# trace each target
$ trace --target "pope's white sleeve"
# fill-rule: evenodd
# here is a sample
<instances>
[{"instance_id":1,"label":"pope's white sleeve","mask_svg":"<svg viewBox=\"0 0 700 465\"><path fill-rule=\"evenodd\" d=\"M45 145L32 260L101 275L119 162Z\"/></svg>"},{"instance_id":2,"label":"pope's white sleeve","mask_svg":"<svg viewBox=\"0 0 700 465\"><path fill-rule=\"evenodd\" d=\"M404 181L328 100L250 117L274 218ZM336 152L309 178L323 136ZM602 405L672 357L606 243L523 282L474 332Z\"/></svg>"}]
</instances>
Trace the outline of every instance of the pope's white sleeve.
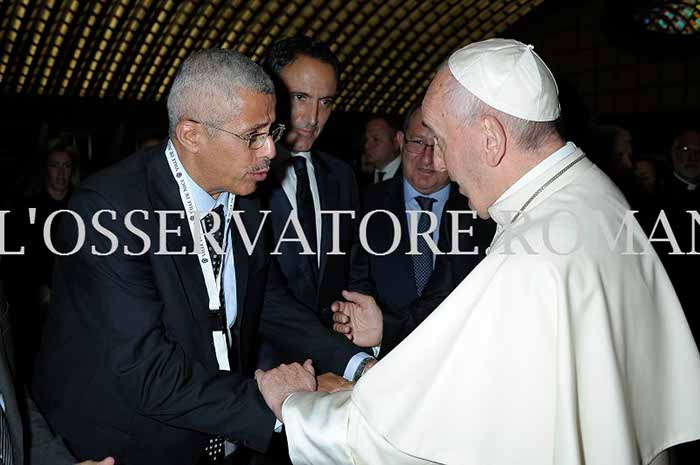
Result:
<instances>
[{"instance_id":1,"label":"pope's white sleeve","mask_svg":"<svg viewBox=\"0 0 700 465\"><path fill-rule=\"evenodd\" d=\"M395 448L380 435L373 430L352 400L352 391L342 391L334 394L320 393L297 393L289 397L285 403L282 412L287 433L290 457L294 465L373 465L387 463L398 465L422 465L435 463L408 455Z\"/></svg>"},{"instance_id":2,"label":"pope's white sleeve","mask_svg":"<svg viewBox=\"0 0 700 465\"><path fill-rule=\"evenodd\" d=\"M314 465L321 464L336 465L353 464L347 440L347 432L350 407L352 403L350 390L332 394L315 392L311 393L300 393L292 394L284 403L282 413L288 440L290 457L294 465Z\"/></svg>"}]
</instances>

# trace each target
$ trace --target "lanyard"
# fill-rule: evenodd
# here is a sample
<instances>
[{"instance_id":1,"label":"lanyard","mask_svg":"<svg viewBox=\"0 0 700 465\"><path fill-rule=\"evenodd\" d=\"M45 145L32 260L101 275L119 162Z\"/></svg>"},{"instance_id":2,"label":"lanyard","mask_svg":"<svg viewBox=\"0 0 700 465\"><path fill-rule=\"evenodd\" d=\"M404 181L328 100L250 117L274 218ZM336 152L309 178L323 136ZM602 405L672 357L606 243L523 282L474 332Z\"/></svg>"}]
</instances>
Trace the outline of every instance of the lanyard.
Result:
<instances>
[{"instance_id":1,"label":"lanyard","mask_svg":"<svg viewBox=\"0 0 700 465\"><path fill-rule=\"evenodd\" d=\"M212 327L212 335L220 369L229 370L226 319L221 308L220 293L222 284L223 264L218 276L215 276L210 255L202 229L196 203L176 151L171 141L169 141L166 150L166 157L172 173L178 185L181 199L184 207L200 267L203 275L208 296L210 316L215 315L214 321L224 321L223 327L218 328ZM226 214L220 227L224 228L231 220L235 198L234 194L229 194ZM223 249L226 249L228 242L228 227L224 232Z\"/></svg>"}]
</instances>

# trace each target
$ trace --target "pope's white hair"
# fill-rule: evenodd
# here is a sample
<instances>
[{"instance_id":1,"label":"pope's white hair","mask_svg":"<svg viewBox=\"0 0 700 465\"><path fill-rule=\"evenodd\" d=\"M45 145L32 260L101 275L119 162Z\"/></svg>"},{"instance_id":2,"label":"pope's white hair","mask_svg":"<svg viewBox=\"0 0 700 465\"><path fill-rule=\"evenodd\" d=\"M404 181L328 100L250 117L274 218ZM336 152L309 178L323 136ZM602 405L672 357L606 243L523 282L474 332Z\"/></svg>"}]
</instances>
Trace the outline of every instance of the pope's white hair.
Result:
<instances>
[{"instance_id":1,"label":"pope's white hair","mask_svg":"<svg viewBox=\"0 0 700 465\"><path fill-rule=\"evenodd\" d=\"M558 135L557 121L541 122L530 121L507 114L488 105L473 94L458 82L452 75L447 64L443 64L439 72L446 72L449 76L445 83L444 98L446 103L454 114L461 118L463 124L470 126L475 123L478 118L485 116L493 116L502 124L509 136L513 137L519 147L526 151L534 151L538 149L552 137Z\"/></svg>"},{"instance_id":2,"label":"pope's white hair","mask_svg":"<svg viewBox=\"0 0 700 465\"><path fill-rule=\"evenodd\" d=\"M274 95L274 86L269 76L254 62L238 52L222 49L208 49L196 52L185 60L178 72L168 95L167 104L170 134L174 134L175 128L180 121L187 118L217 126L224 125L237 117L243 103L238 91L243 87L258 93ZM211 129L207 129L211 136Z\"/></svg>"}]
</instances>

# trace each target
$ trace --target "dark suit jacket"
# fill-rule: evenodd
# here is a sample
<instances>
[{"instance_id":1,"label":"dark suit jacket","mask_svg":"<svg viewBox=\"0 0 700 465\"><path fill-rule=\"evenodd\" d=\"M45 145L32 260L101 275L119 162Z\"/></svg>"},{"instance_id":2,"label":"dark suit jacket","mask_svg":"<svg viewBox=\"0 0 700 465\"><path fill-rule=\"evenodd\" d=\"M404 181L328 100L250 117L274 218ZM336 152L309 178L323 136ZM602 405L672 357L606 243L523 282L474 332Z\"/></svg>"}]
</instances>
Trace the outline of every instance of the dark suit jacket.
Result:
<instances>
[{"instance_id":1,"label":"dark suit jacket","mask_svg":"<svg viewBox=\"0 0 700 465\"><path fill-rule=\"evenodd\" d=\"M36 401L79 458L113 455L119 464L196 464L208 435L220 435L257 450L266 449L276 420L259 393L252 375L263 301L266 297L285 318L271 312L272 322L304 320L306 312L290 298L272 271L268 284L269 257L262 239L249 257L234 226L232 233L236 274L237 316L234 328L233 371L221 372L218 368L208 321L208 298L196 255L158 255L159 222L155 210L183 210L177 187L164 154L164 146L136 154L87 180L71 199L70 207L86 220L86 242L74 255L57 258L54 274L54 290L46 329L37 361L33 386ZM100 253L110 249L110 241L90 226L90 216L102 208L116 211L117 221L102 221L117 237L120 247L110 256L94 256L89 249L93 244ZM166 228L180 232L167 235L167 250L193 249L187 220L168 214ZM236 209L243 211L242 219L250 238L254 238L261 219L258 200L254 197L236 197ZM153 241L149 253L133 257L122 252L125 245L134 253L143 250L144 241L125 227L125 214L138 208L150 213L147 221L139 213L132 217L134 225ZM76 242L75 220L59 222L58 250L70 250ZM292 327L281 324L278 333L292 339ZM309 334L308 340L314 343L327 337L326 332ZM306 339L298 342L303 348Z\"/></svg>"},{"instance_id":2,"label":"dark suit jacket","mask_svg":"<svg viewBox=\"0 0 700 465\"><path fill-rule=\"evenodd\" d=\"M373 255L363 249L353 255L351 289L371 295L377 300L384 313L384 326L380 357L385 356L429 315L482 259L495 231L495 224L490 220L473 219L471 215L460 215L458 228L463 231L473 226L473 235L459 234L459 251L466 252L478 247L479 255L453 255L448 253L452 248L452 218L449 211L469 211L467 199L458 192L458 187L453 184L440 221L440 235L438 247L445 255L437 255L434 269L421 297L418 293L414 277L412 256L407 254L410 248L409 235L403 189L403 176L398 174L391 179L369 187L365 193L363 216L374 210L387 210L397 217L401 226L401 239L396 250L389 255ZM367 223L367 238L372 251L382 253L390 249L394 235L393 224L387 215L378 213Z\"/></svg>"},{"instance_id":3,"label":"dark suit jacket","mask_svg":"<svg viewBox=\"0 0 700 465\"><path fill-rule=\"evenodd\" d=\"M54 435L34 403L27 393L25 388L16 384L15 373L15 361L12 331L7 303L3 291L0 287L0 392L3 397L5 415L12 443L14 464L25 465L25 458L28 465L69 465L75 462L68 452L60 437Z\"/></svg>"},{"instance_id":4,"label":"dark suit jacket","mask_svg":"<svg viewBox=\"0 0 700 465\"><path fill-rule=\"evenodd\" d=\"M350 266L350 255L353 243L357 240L357 219L353 219L348 215L341 215L339 226L336 231L339 235L341 255L328 255L332 247L332 219L330 215L322 215L321 240L321 257L317 283L312 278L312 260L300 259L298 243L290 242L282 243L279 250L281 254L277 257L281 269L293 293L300 301L320 314L323 309L339 298L341 292L347 285ZM339 159L318 151L312 151L312 159L322 210L341 210L357 212L359 204L358 190L351 167ZM277 176L273 175L269 177L265 187L271 213L273 237L275 244L279 241L288 218L293 210ZM273 163L273 172L283 172L290 154L283 148L278 146L277 157ZM312 248L316 245L313 237Z\"/></svg>"},{"instance_id":5,"label":"dark suit jacket","mask_svg":"<svg viewBox=\"0 0 700 465\"><path fill-rule=\"evenodd\" d=\"M265 197L267 209L271 210L270 218L272 226L272 249L280 244L274 267L279 268L293 296L307 308L309 314L317 320L309 325L325 329L336 340L332 352L335 363L319 367L323 371L332 371L342 376L349 359L360 350L346 339L331 330L332 322L330 303L342 298L341 291L347 289L353 245L357 240L357 220L346 214L340 215L339 227L335 231L339 238L339 249L343 255L329 255L333 245L332 218L330 214L322 214L320 266L317 271L317 281L313 277L313 261L307 256L300 255L302 248L298 242L279 242L289 217L292 212L292 207L277 174L284 171L290 155L286 149L278 146L271 174L260 190L260 195ZM312 151L312 159L322 210L340 210L356 212L359 205L357 188L351 167L339 159L321 152ZM275 362L296 360L300 361L308 357L316 361L329 349L318 346L314 351L303 353L299 351L299 340L310 328L300 325L296 326L297 336L289 341L265 322L261 328L266 343L274 346L274 354L267 348L263 347L263 357L272 358ZM296 237L291 226L283 237L288 238ZM262 360L263 365L275 364L269 360ZM310 244L315 249L316 241L314 237ZM266 301L266 314L269 306Z\"/></svg>"}]
</instances>

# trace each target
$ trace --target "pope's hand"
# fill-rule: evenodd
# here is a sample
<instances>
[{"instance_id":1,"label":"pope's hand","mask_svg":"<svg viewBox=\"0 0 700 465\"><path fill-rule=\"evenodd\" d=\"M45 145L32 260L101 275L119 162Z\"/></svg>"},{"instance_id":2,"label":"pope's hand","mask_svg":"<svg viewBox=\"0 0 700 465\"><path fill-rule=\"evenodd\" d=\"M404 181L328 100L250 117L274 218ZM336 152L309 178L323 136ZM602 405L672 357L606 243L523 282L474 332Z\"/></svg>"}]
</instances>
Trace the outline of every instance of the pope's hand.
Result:
<instances>
[{"instance_id":1,"label":"pope's hand","mask_svg":"<svg viewBox=\"0 0 700 465\"><path fill-rule=\"evenodd\" d=\"M83 461L76 465L115 465L115 459L111 457L108 457L102 460L103 461L98 462L91 460Z\"/></svg>"},{"instance_id":2,"label":"pope's hand","mask_svg":"<svg viewBox=\"0 0 700 465\"><path fill-rule=\"evenodd\" d=\"M335 302L330 306L333 312L334 330L343 334L357 345L361 347L372 347L381 345L383 330L383 319L382 312L373 297L355 292L343 291L343 296L347 302Z\"/></svg>"},{"instance_id":3,"label":"pope's hand","mask_svg":"<svg viewBox=\"0 0 700 465\"><path fill-rule=\"evenodd\" d=\"M352 390L354 386L354 383L348 381L344 378L333 373L328 372L324 374L317 377L318 389L319 392L326 392L330 393L347 390Z\"/></svg>"},{"instance_id":4,"label":"pope's hand","mask_svg":"<svg viewBox=\"0 0 700 465\"><path fill-rule=\"evenodd\" d=\"M259 389L268 405L277 418L282 422L282 405L288 396L296 392L314 392L316 389L316 384L315 371L310 360L306 360L303 366L298 363L287 365L283 364L276 368L267 371L257 370L255 376Z\"/></svg>"}]
</instances>

